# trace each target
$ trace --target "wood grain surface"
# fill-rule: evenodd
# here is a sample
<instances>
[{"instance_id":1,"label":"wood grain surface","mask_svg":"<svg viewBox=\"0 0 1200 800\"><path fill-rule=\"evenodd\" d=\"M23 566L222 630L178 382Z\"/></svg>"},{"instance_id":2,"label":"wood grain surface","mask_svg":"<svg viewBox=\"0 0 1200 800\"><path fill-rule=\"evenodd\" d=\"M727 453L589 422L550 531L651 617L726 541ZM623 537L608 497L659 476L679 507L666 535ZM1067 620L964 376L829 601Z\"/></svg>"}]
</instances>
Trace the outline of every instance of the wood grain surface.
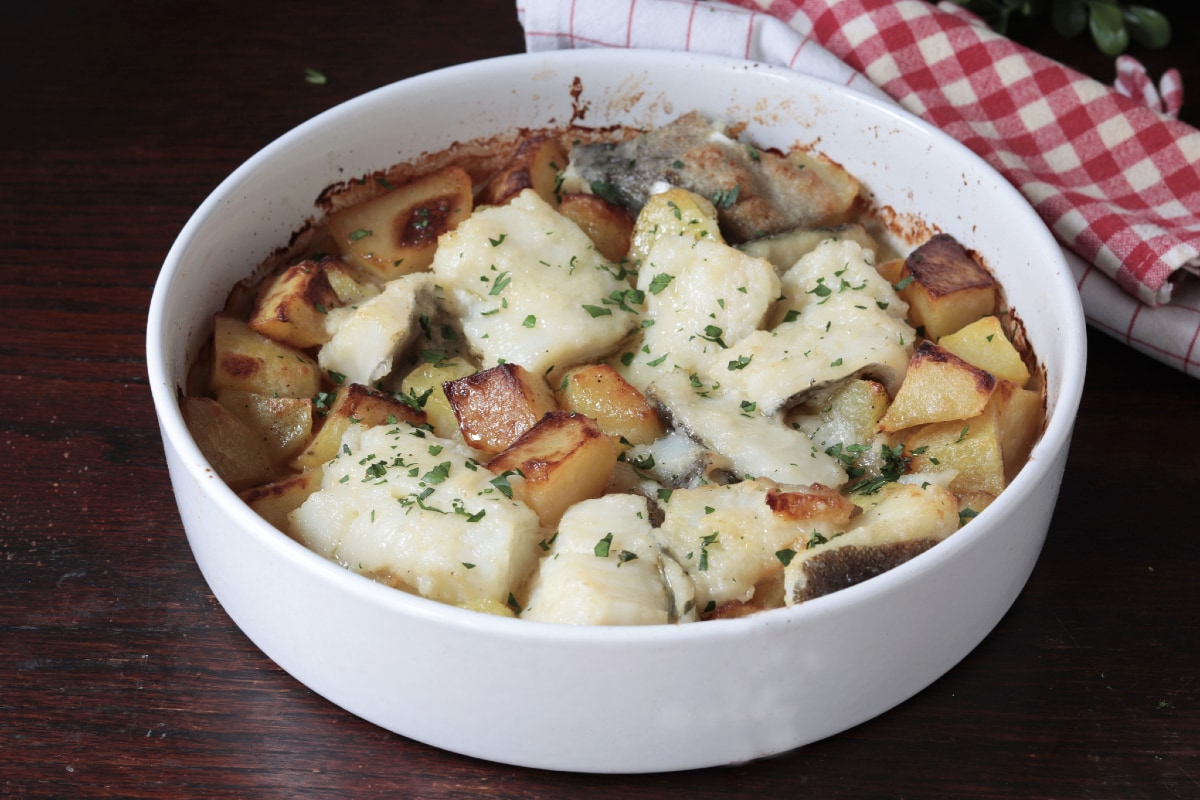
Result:
<instances>
[{"instance_id":1,"label":"wood grain surface","mask_svg":"<svg viewBox=\"0 0 1200 800\"><path fill-rule=\"evenodd\" d=\"M383 731L336 708L282 672L241 634L210 593L189 553L169 485L144 365L144 330L150 295L165 253L191 213L224 176L276 136L335 104L386 83L450 64L522 51L524 45L512 2L477 0L374 3L135 0L109 3L52 1L5 5L0 135L0 309L7 331L0 339L0 452L7 476L0 491L0 797L641 798L677 795L691 797L1200 798L1200 559L1200 384L1099 334L1090 334L1091 364L1061 497L1045 551L1025 591L988 639L948 674L903 705L848 732L770 760L682 774L596 777L510 768L453 755ZM1134 52L1156 73L1173 64L1184 71L1187 121L1200 123L1197 3L1146 3L1170 12L1177 40L1165 53ZM1084 40L1062 40L1037 25L1022 24L1014 35L1109 82L1113 66ZM304 81L307 67L328 76L324 86Z\"/></svg>"}]
</instances>

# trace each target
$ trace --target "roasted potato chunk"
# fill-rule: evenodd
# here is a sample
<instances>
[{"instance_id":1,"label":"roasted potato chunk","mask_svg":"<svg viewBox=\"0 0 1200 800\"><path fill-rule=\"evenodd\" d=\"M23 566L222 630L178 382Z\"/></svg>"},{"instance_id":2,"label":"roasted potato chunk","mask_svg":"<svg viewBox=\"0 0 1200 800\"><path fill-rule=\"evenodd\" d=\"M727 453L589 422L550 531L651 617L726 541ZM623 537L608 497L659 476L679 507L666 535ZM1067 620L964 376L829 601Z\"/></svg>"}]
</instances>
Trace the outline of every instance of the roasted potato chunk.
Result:
<instances>
[{"instance_id":1,"label":"roasted potato chunk","mask_svg":"<svg viewBox=\"0 0 1200 800\"><path fill-rule=\"evenodd\" d=\"M977 263L959 242L947 234L938 234L912 252L905 260L899 283L899 294L910 306L909 317L914 326L924 329L925 336L935 340L995 311L996 299L996 283L990 273Z\"/></svg>"},{"instance_id":2,"label":"roasted potato chunk","mask_svg":"<svg viewBox=\"0 0 1200 800\"><path fill-rule=\"evenodd\" d=\"M861 379L851 379L835 392L826 404L814 414L808 408L801 408L791 423L808 434L819 448L833 455L848 466L854 465L869 469L878 457L878 451L873 445L879 433L879 424L887 410L890 400L884 386L876 381Z\"/></svg>"},{"instance_id":3,"label":"roasted potato chunk","mask_svg":"<svg viewBox=\"0 0 1200 800\"><path fill-rule=\"evenodd\" d=\"M948 486L955 494L982 492L994 495L999 494L1006 484L1004 461L1001 440L999 407L997 403L988 403L982 413L971 418L935 423L911 429L903 434L904 449L912 456L910 467L913 472L935 472L953 470L957 473Z\"/></svg>"},{"instance_id":4,"label":"roasted potato chunk","mask_svg":"<svg viewBox=\"0 0 1200 800\"><path fill-rule=\"evenodd\" d=\"M603 257L614 262L620 262L626 258L631 246L635 219L623 208L597 195L587 194L568 194L561 197L558 207L559 213L576 223L587 234Z\"/></svg>"},{"instance_id":5,"label":"roasted potato chunk","mask_svg":"<svg viewBox=\"0 0 1200 800\"><path fill-rule=\"evenodd\" d=\"M569 158L563 148L554 138L544 135L536 135L522 141L512 157L498 173L489 180L480 193L480 204L501 205L524 190L531 188L545 201L552 205L556 205L559 174L568 166Z\"/></svg>"},{"instance_id":6,"label":"roasted potato chunk","mask_svg":"<svg viewBox=\"0 0 1200 800\"><path fill-rule=\"evenodd\" d=\"M462 167L452 166L427 175L365 202L334 212L329 219L329 228L342 252L367 273L383 281L426 269L432 261L439 235L453 229L471 214L473 207L472 180Z\"/></svg>"},{"instance_id":7,"label":"roasted potato chunk","mask_svg":"<svg viewBox=\"0 0 1200 800\"><path fill-rule=\"evenodd\" d=\"M380 287L372 278L340 261L332 259L323 259L322 263L326 278L337 296L341 306L353 306L379 294Z\"/></svg>"},{"instance_id":8,"label":"roasted potato chunk","mask_svg":"<svg viewBox=\"0 0 1200 800\"><path fill-rule=\"evenodd\" d=\"M905 377L890 407L880 422L880 429L889 433L918 425L971 418L983 412L996 386L996 379L988 372L970 364L929 340L924 340L916 347L910 360Z\"/></svg>"},{"instance_id":9,"label":"roasted potato chunk","mask_svg":"<svg viewBox=\"0 0 1200 800\"><path fill-rule=\"evenodd\" d=\"M993 374L996 378L1012 382L1023 387L1032 375L1019 353L1009 340L996 316L989 315L939 339L937 344L966 361Z\"/></svg>"},{"instance_id":10,"label":"roasted potato chunk","mask_svg":"<svg viewBox=\"0 0 1200 800\"><path fill-rule=\"evenodd\" d=\"M427 420L439 437L451 439L462 439L457 419L444 390L443 384L474 374L476 370L466 359L459 357L433 363L423 362L406 375L401 384L402 393L417 402L421 402Z\"/></svg>"},{"instance_id":11,"label":"roasted potato chunk","mask_svg":"<svg viewBox=\"0 0 1200 800\"><path fill-rule=\"evenodd\" d=\"M594 420L582 415L557 411L548 414L490 462L489 469L498 475L517 473L524 478L511 481L514 495L536 512L543 527L555 526L566 509L578 502L602 495L617 460L616 446Z\"/></svg>"},{"instance_id":12,"label":"roasted potato chunk","mask_svg":"<svg viewBox=\"0 0 1200 800\"><path fill-rule=\"evenodd\" d=\"M443 387L465 442L471 446L489 453L498 453L511 445L520 436L535 425L544 415L557 409L554 395L543 378L514 363L507 363L445 383Z\"/></svg>"},{"instance_id":13,"label":"roasted potato chunk","mask_svg":"<svg viewBox=\"0 0 1200 800\"><path fill-rule=\"evenodd\" d=\"M255 331L246 322L218 314L214 319L213 356L211 387L216 393L225 390L240 390L271 396L309 398L315 395L320 387L321 375L318 365L301 350L275 341Z\"/></svg>"},{"instance_id":14,"label":"roasted potato chunk","mask_svg":"<svg viewBox=\"0 0 1200 800\"><path fill-rule=\"evenodd\" d=\"M1006 483L1010 481L1026 462L1033 447L1041 433L1044 410L1040 392L1022 388L1013 382L1004 381L998 386L995 396L1000 412L1001 446L1004 462Z\"/></svg>"},{"instance_id":15,"label":"roasted potato chunk","mask_svg":"<svg viewBox=\"0 0 1200 800\"><path fill-rule=\"evenodd\" d=\"M876 269L882 277L894 286L898 284L902 279L902 275L905 261L902 257L883 261L876 265Z\"/></svg>"},{"instance_id":16,"label":"roasted potato chunk","mask_svg":"<svg viewBox=\"0 0 1200 800\"><path fill-rule=\"evenodd\" d=\"M338 454L343 435L350 425L372 426L405 422L415 426L427 423L424 413L392 395L358 384L349 384L338 389L319 429L308 445L291 463L295 468L303 470L322 465Z\"/></svg>"},{"instance_id":17,"label":"roasted potato chunk","mask_svg":"<svg viewBox=\"0 0 1200 800\"><path fill-rule=\"evenodd\" d=\"M297 508L313 493L320 488L323 473L319 467L305 472L288 476L279 480L245 490L239 493L241 499L268 522L278 529L286 533L289 529L288 515Z\"/></svg>"},{"instance_id":18,"label":"roasted potato chunk","mask_svg":"<svg viewBox=\"0 0 1200 800\"><path fill-rule=\"evenodd\" d=\"M180 406L184 421L201 452L211 465L219 477L235 490L262 483L270 479L273 473L266 443L262 435L227 410L214 399L206 397L184 397Z\"/></svg>"},{"instance_id":19,"label":"roasted potato chunk","mask_svg":"<svg viewBox=\"0 0 1200 800\"><path fill-rule=\"evenodd\" d=\"M681 188L674 188L651 196L639 213L635 222L629 254L629 260L636 264L642 262L658 239L669 236L685 236L697 239L710 239L720 242L724 241L719 229L716 207L709 200L699 195Z\"/></svg>"},{"instance_id":20,"label":"roasted potato chunk","mask_svg":"<svg viewBox=\"0 0 1200 800\"><path fill-rule=\"evenodd\" d=\"M278 397L237 390L222 390L216 398L220 404L261 435L266 443L268 455L272 464L279 465L295 455L306 446L312 434L313 424L313 404L310 398L298 398Z\"/></svg>"},{"instance_id":21,"label":"roasted potato chunk","mask_svg":"<svg viewBox=\"0 0 1200 800\"><path fill-rule=\"evenodd\" d=\"M639 390L630 384L610 365L600 364L577 367L566 372L556 393L559 406L564 410L583 414L597 421L602 430L625 445L647 444L665 435L665 427L656 409Z\"/></svg>"},{"instance_id":22,"label":"roasted potato chunk","mask_svg":"<svg viewBox=\"0 0 1200 800\"><path fill-rule=\"evenodd\" d=\"M249 324L252 329L274 340L302 349L322 344L331 337L326 328L325 321L328 310L342 304L328 278L322 262L305 260L288 268L262 284Z\"/></svg>"}]
</instances>

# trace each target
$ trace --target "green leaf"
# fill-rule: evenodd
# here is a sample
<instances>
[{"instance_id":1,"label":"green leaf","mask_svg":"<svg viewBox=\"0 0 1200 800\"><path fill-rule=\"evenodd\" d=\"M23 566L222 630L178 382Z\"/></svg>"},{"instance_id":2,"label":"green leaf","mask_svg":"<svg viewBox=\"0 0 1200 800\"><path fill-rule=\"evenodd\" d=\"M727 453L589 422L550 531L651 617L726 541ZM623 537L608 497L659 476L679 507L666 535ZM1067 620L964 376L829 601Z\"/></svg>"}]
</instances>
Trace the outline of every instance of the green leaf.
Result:
<instances>
[{"instance_id":1,"label":"green leaf","mask_svg":"<svg viewBox=\"0 0 1200 800\"><path fill-rule=\"evenodd\" d=\"M1054 30L1060 35L1066 37L1073 37L1078 35L1086 29L1088 24L1088 11L1084 0L1055 0L1051 9L1051 20Z\"/></svg>"},{"instance_id":2,"label":"green leaf","mask_svg":"<svg viewBox=\"0 0 1200 800\"><path fill-rule=\"evenodd\" d=\"M1131 36L1138 44L1151 49L1160 49L1167 46L1171 39L1171 27L1169 21L1164 15L1157 11L1143 6L1132 5L1125 9L1125 19Z\"/></svg>"},{"instance_id":3,"label":"green leaf","mask_svg":"<svg viewBox=\"0 0 1200 800\"><path fill-rule=\"evenodd\" d=\"M1093 41L1104 54L1111 56L1119 55L1128 47L1129 35L1125 27L1124 18L1120 8L1099 0L1087 0L1090 13L1089 26Z\"/></svg>"}]
</instances>

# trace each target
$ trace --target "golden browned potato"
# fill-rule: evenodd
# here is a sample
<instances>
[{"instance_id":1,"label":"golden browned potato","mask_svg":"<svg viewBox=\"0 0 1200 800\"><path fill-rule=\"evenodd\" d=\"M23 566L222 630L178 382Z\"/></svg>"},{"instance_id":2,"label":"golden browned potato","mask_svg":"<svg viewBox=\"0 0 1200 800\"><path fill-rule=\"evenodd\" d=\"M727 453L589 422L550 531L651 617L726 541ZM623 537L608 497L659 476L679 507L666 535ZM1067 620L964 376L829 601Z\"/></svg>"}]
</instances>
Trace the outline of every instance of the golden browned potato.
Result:
<instances>
[{"instance_id":1,"label":"golden browned potato","mask_svg":"<svg viewBox=\"0 0 1200 800\"><path fill-rule=\"evenodd\" d=\"M886 280L895 285L901 282L905 259L901 258L896 258L883 261L876 266L877 272Z\"/></svg>"},{"instance_id":2,"label":"golden browned potato","mask_svg":"<svg viewBox=\"0 0 1200 800\"><path fill-rule=\"evenodd\" d=\"M289 529L288 515L297 508L313 493L321 487L322 471L319 467L240 492L239 496L257 513L276 528L286 533Z\"/></svg>"},{"instance_id":3,"label":"golden browned potato","mask_svg":"<svg viewBox=\"0 0 1200 800\"><path fill-rule=\"evenodd\" d=\"M666 236L686 236L697 240L710 239L724 243L719 227L716 208L708 199L682 188L673 188L651 196L639 213L635 223L629 255L629 260L636 264L644 260L655 242Z\"/></svg>"},{"instance_id":4,"label":"golden browned potato","mask_svg":"<svg viewBox=\"0 0 1200 800\"><path fill-rule=\"evenodd\" d=\"M183 397L181 407L184 421L201 452L213 467L219 477L236 490L262 483L270 479L273 472L266 444L261 434L236 417L211 397Z\"/></svg>"},{"instance_id":5,"label":"golden browned potato","mask_svg":"<svg viewBox=\"0 0 1200 800\"><path fill-rule=\"evenodd\" d=\"M855 453L846 449L853 445L869 446L879 432L879 425L889 406L890 398L885 387L876 381L865 379L853 379L848 381L831 396L814 415L811 409L804 407L797 408L797 416L790 421L800 427L823 449L840 445L839 458L848 463L855 461Z\"/></svg>"},{"instance_id":6,"label":"golden browned potato","mask_svg":"<svg viewBox=\"0 0 1200 800\"><path fill-rule=\"evenodd\" d=\"M251 328L269 338L302 349L322 344L331 337L325 326L327 311L342 304L329 280L322 262L305 260L288 268L263 282L249 321Z\"/></svg>"},{"instance_id":7,"label":"golden browned potato","mask_svg":"<svg viewBox=\"0 0 1200 800\"><path fill-rule=\"evenodd\" d=\"M998 379L1009 381L1023 387L1030 378L1030 372L1021 356L1005 334L998 317L989 315L939 339L938 344L966 361L991 373Z\"/></svg>"},{"instance_id":8,"label":"golden browned potato","mask_svg":"<svg viewBox=\"0 0 1200 800\"><path fill-rule=\"evenodd\" d=\"M602 430L626 445L648 444L665 435L665 427L657 411L643 393L630 384L611 365L599 364L573 368L566 373L556 394L561 409L586 415L597 421Z\"/></svg>"},{"instance_id":9,"label":"golden browned potato","mask_svg":"<svg viewBox=\"0 0 1200 800\"><path fill-rule=\"evenodd\" d=\"M337 455L345 431L352 425L373 426L405 422L415 426L427 423L424 413L392 395L358 384L349 384L338 389L319 429L308 445L292 462L293 467L302 470L320 466Z\"/></svg>"},{"instance_id":10,"label":"golden browned potato","mask_svg":"<svg viewBox=\"0 0 1200 800\"><path fill-rule=\"evenodd\" d=\"M891 405L879 424L881 431L893 432L919 425L955 420L962 420L982 413L996 387L996 379L988 372L968 363L947 350L928 340L924 340L915 348L902 383Z\"/></svg>"},{"instance_id":11,"label":"golden browned potato","mask_svg":"<svg viewBox=\"0 0 1200 800\"><path fill-rule=\"evenodd\" d=\"M462 167L452 166L427 175L365 202L334 212L329 219L329 228L340 250L366 272L383 281L428 268L433 259L439 235L453 229L471 214L473 207L472 180Z\"/></svg>"},{"instance_id":12,"label":"golden browned potato","mask_svg":"<svg viewBox=\"0 0 1200 800\"><path fill-rule=\"evenodd\" d=\"M310 398L319 391L321 380L320 369L316 362L299 349L275 341L255 331L246 322L218 314L214 319L213 352L211 387L214 391L239 390L272 396Z\"/></svg>"},{"instance_id":13,"label":"golden browned potato","mask_svg":"<svg viewBox=\"0 0 1200 800\"><path fill-rule=\"evenodd\" d=\"M264 438L271 464L278 465L293 457L307 445L313 430L313 404L310 398L279 397L238 390L227 389L218 393L216 401L256 431Z\"/></svg>"},{"instance_id":14,"label":"golden browned potato","mask_svg":"<svg viewBox=\"0 0 1200 800\"><path fill-rule=\"evenodd\" d=\"M323 259L322 263L327 279L336 294L342 306L353 306L379 294L381 289L370 276L338 260L332 259Z\"/></svg>"},{"instance_id":15,"label":"golden browned potato","mask_svg":"<svg viewBox=\"0 0 1200 800\"><path fill-rule=\"evenodd\" d=\"M556 205L559 174L568 166L569 158L557 140L549 136L539 134L523 140L511 158L499 172L491 178L481 191L479 200L480 204L497 205L505 203L525 189L532 188L547 204Z\"/></svg>"},{"instance_id":16,"label":"golden browned potato","mask_svg":"<svg viewBox=\"0 0 1200 800\"><path fill-rule=\"evenodd\" d=\"M935 340L995 311L996 297L996 283L990 273L977 263L959 242L947 234L937 234L906 257L899 283L899 294L910 306L909 319L917 328L923 328L926 337Z\"/></svg>"},{"instance_id":17,"label":"golden browned potato","mask_svg":"<svg viewBox=\"0 0 1200 800\"><path fill-rule=\"evenodd\" d=\"M457 419L443 388L445 383L475 374L475 367L464 358L456 357L446 360L440 360L433 363L424 361L407 374L402 381L401 389L404 395L422 403L427 420L437 435L443 438L462 439Z\"/></svg>"},{"instance_id":18,"label":"golden browned potato","mask_svg":"<svg viewBox=\"0 0 1200 800\"><path fill-rule=\"evenodd\" d=\"M1026 462L1034 445L1041 433L1044 416L1043 402L1040 392L1022 388L1011 382L1003 381L997 388L995 396L1000 415L1001 445L1004 461L1006 482L1010 482L1015 475Z\"/></svg>"},{"instance_id":19,"label":"golden browned potato","mask_svg":"<svg viewBox=\"0 0 1200 800\"><path fill-rule=\"evenodd\" d=\"M489 469L498 475L518 473L524 479L511 481L514 495L537 513L542 527L555 526L566 509L578 502L602 495L617 461L617 447L594 420L582 415L557 411L548 414L490 462Z\"/></svg>"},{"instance_id":20,"label":"golden browned potato","mask_svg":"<svg viewBox=\"0 0 1200 800\"><path fill-rule=\"evenodd\" d=\"M544 378L515 363L507 363L445 383L443 387L465 442L471 446L489 453L497 453L508 447L520 436L535 425L544 415L557 409L555 398Z\"/></svg>"},{"instance_id":21,"label":"golden browned potato","mask_svg":"<svg viewBox=\"0 0 1200 800\"><path fill-rule=\"evenodd\" d=\"M634 227L634 219L627 210L597 195L589 194L565 194L559 201L558 211L576 224L587 234L603 257L614 262L619 262L626 258L630 249Z\"/></svg>"},{"instance_id":22,"label":"golden browned potato","mask_svg":"<svg viewBox=\"0 0 1200 800\"><path fill-rule=\"evenodd\" d=\"M995 499L995 495L985 492L972 491L963 493L958 496L959 504L959 514L962 525L989 506Z\"/></svg>"},{"instance_id":23,"label":"golden browned potato","mask_svg":"<svg viewBox=\"0 0 1200 800\"><path fill-rule=\"evenodd\" d=\"M996 495L1006 486L1005 469L1001 441L999 405L993 402L987 404L982 414L969 418L930 424L904 431L901 435L906 451L912 456L911 467L913 472L935 472L954 470L958 472L949 485L950 490L956 494L980 492Z\"/></svg>"}]
</instances>

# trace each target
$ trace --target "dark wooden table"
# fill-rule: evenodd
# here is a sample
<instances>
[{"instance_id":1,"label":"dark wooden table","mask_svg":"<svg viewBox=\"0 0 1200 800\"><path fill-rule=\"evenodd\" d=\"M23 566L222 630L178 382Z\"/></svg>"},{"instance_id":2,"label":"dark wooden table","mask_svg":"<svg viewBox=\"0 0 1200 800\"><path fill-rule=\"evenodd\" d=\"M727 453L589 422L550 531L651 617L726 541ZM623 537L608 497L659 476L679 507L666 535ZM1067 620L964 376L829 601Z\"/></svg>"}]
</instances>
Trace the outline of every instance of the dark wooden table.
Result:
<instances>
[{"instance_id":1,"label":"dark wooden table","mask_svg":"<svg viewBox=\"0 0 1200 800\"><path fill-rule=\"evenodd\" d=\"M8 476L0 493L0 797L583 797L717 796L1167 798L1200 797L1200 528L1200 384L1101 335L1092 334L1088 380L1062 494L1046 549L1026 589L991 636L950 673L898 708L841 735L771 760L686 774L594 778L497 766L442 752L378 729L335 708L282 672L242 636L210 594L188 551L168 482L143 360L144 319L159 266L182 224L219 180L272 138L333 104L386 83L457 62L517 52L524 47L512 4L501 0L379 3L139 1L100 3L53 1L7 4L2 41L5 86L0 96L0 255L4 278L0 306L9 333L0 336L0 451ZM1138 53L1155 72L1171 64L1183 68L1192 99L1183 116L1196 125L1200 84L1196 3L1147 3L1172 10L1177 42L1167 53ZM1108 82L1112 64L1083 40L1067 42L1026 24L1018 34ZM325 86L305 82L306 67L326 74Z\"/></svg>"}]
</instances>

